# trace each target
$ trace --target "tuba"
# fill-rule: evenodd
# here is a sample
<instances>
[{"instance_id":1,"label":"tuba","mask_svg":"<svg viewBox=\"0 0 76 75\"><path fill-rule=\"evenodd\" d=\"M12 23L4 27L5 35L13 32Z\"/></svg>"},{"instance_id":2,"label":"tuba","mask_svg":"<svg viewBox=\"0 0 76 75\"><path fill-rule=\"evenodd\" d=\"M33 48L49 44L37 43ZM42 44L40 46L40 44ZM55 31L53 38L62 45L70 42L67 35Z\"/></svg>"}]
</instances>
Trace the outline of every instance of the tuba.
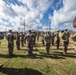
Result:
<instances>
[{"instance_id":1,"label":"tuba","mask_svg":"<svg viewBox=\"0 0 76 75\"><path fill-rule=\"evenodd\" d=\"M76 16L73 21L73 27L76 28Z\"/></svg>"}]
</instances>

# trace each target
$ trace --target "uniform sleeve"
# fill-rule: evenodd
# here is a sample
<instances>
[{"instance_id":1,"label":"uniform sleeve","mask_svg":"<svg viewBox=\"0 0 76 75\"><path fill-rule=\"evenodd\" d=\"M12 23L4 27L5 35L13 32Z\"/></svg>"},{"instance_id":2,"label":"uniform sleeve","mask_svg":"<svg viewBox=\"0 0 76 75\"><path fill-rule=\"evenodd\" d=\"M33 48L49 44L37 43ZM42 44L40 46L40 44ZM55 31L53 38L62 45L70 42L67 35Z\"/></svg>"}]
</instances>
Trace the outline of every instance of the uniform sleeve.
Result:
<instances>
[{"instance_id":1,"label":"uniform sleeve","mask_svg":"<svg viewBox=\"0 0 76 75\"><path fill-rule=\"evenodd\" d=\"M13 40L15 40L15 36L13 34L12 36Z\"/></svg>"},{"instance_id":2,"label":"uniform sleeve","mask_svg":"<svg viewBox=\"0 0 76 75\"><path fill-rule=\"evenodd\" d=\"M8 35L7 33L6 38L8 41Z\"/></svg>"},{"instance_id":3,"label":"uniform sleeve","mask_svg":"<svg viewBox=\"0 0 76 75\"><path fill-rule=\"evenodd\" d=\"M64 40L64 33L63 33L61 38Z\"/></svg>"}]
</instances>

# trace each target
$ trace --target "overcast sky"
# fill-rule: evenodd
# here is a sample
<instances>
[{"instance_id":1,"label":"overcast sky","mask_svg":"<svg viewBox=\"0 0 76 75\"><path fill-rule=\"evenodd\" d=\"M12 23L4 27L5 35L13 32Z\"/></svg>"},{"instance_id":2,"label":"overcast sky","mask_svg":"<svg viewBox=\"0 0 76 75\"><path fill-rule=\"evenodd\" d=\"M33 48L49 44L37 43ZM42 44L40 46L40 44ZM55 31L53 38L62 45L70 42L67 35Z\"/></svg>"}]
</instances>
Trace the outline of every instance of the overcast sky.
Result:
<instances>
[{"instance_id":1,"label":"overcast sky","mask_svg":"<svg viewBox=\"0 0 76 75\"><path fill-rule=\"evenodd\" d=\"M50 29L55 30L67 28L70 29L75 30L75 28L73 28L72 24L74 17L75 19L76 13L76 0L0 0L0 31L10 30L8 29L16 30L17 32L18 28L21 30L23 30L24 20L25 18L26 28L24 29L28 30L29 29L33 30L31 29L36 30L47 30L48 28L48 24L50 25Z\"/></svg>"}]
</instances>

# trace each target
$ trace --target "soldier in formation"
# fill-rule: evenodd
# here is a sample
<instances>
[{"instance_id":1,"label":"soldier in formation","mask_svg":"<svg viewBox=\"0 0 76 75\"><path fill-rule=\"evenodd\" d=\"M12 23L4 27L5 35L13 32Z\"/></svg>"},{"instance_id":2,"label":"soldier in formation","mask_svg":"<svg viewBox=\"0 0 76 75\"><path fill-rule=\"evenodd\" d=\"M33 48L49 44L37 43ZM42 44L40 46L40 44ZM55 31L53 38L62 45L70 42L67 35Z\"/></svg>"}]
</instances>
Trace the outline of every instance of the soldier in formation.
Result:
<instances>
[{"instance_id":1,"label":"soldier in formation","mask_svg":"<svg viewBox=\"0 0 76 75\"><path fill-rule=\"evenodd\" d=\"M67 30L68 29L65 29L63 34L62 35L63 42L64 52L66 55L68 48L69 42L69 38L70 36Z\"/></svg>"},{"instance_id":2,"label":"soldier in formation","mask_svg":"<svg viewBox=\"0 0 76 75\"><path fill-rule=\"evenodd\" d=\"M33 47L34 43L33 42L34 38L32 33L30 29L29 32L26 37L27 38L28 46L28 54L31 55L33 54Z\"/></svg>"},{"instance_id":3,"label":"soldier in formation","mask_svg":"<svg viewBox=\"0 0 76 75\"><path fill-rule=\"evenodd\" d=\"M26 44L26 32L24 35L24 44Z\"/></svg>"},{"instance_id":4,"label":"soldier in formation","mask_svg":"<svg viewBox=\"0 0 76 75\"><path fill-rule=\"evenodd\" d=\"M35 37L37 37L37 41L39 41L40 33L41 32L37 32L37 36Z\"/></svg>"},{"instance_id":5,"label":"soldier in formation","mask_svg":"<svg viewBox=\"0 0 76 75\"><path fill-rule=\"evenodd\" d=\"M32 32L30 29L29 32L25 35L22 33L21 37L17 31L16 40L17 51L18 50L20 50L20 43L21 41L21 45L24 46L24 41L25 39L23 38L26 38L28 47L28 54L31 55L33 54L33 48L36 44L34 43L36 43L36 39L37 35L36 32ZM55 35L53 33L52 36L50 32L44 32L46 33L43 32L41 36L42 36L42 43L44 47L45 45L46 49L46 53L49 54L51 42L52 42L52 45L54 45L54 42L55 38L54 40L55 37L56 36L56 46L58 50L60 45L60 40L59 31L57 31L57 34ZM9 29L9 33L7 35L8 45L8 49L9 55L12 55L13 54L14 44L14 36L11 29L10 31ZM63 45L64 49L64 53L67 53L69 42L69 38L70 36L68 32L67 33L67 29L65 29L62 35ZM20 38L21 38L21 39L20 40Z\"/></svg>"},{"instance_id":6,"label":"soldier in formation","mask_svg":"<svg viewBox=\"0 0 76 75\"><path fill-rule=\"evenodd\" d=\"M53 32L51 36L52 46L54 46L54 38L55 36Z\"/></svg>"},{"instance_id":7,"label":"soldier in formation","mask_svg":"<svg viewBox=\"0 0 76 75\"><path fill-rule=\"evenodd\" d=\"M50 41L51 39L50 34L51 33L47 32L45 34L45 39L43 40L45 40L46 52L48 54L49 54L50 48Z\"/></svg>"},{"instance_id":8,"label":"soldier in formation","mask_svg":"<svg viewBox=\"0 0 76 75\"><path fill-rule=\"evenodd\" d=\"M0 69L3 65L4 64L0 64ZM1 41L0 44L1 46Z\"/></svg>"},{"instance_id":9,"label":"soldier in formation","mask_svg":"<svg viewBox=\"0 0 76 75\"><path fill-rule=\"evenodd\" d=\"M33 37L34 37L33 41L33 45L36 46L36 32L33 32Z\"/></svg>"},{"instance_id":10,"label":"soldier in formation","mask_svg":"<svg viewBox=\"0 0 76 75\"><path fill-rule=\"evenodd\" d=\"M44 32L41 34L42 38L42 44L44 47L45 43L44 44L45 37L45 33Z\"/></svg>"},{"instance_id":11,"label":"soldier in formation","mask_svg":"<svg viewBox=\"0 0 76 75\"><path fill-rule=\"evenodd\" d=\"M57 31L56 37L56 41L57 49L59 49L60 44L60 40L59 31Z\"/></svg>"},{"instance_id":12,"label":"soldier in formation","mask_svg":"<svg viewBox=\"0 0 76 75\"><path fill-rule=\"evenodd\" d=\"M22 31L21 38L21 44L23 48L24 45L24 35Z\"/></svg>"},{"instance_id":13,"label":"soldier in formation","mask_svg":"<svg viewBox=\"0 0 76 75\"><path fill-rule=\"evenodd\" d=\"M18 32L17 31L16 38L16 42L17 50L20 50L20 36Z\"/></svg>"},{"instance_id":14,"label":"soldier in formation","mask_svg":"<svg viewBox=\"0 0 76 75\"><path fill-rule=\"evenodd\" d=\"M10 31L9 29L9 34L8 32L6 39L7 37L8 45L8 49L9 55L13 55L14 43L14 36L11 29Z\"/></svg>"}]
</instances>

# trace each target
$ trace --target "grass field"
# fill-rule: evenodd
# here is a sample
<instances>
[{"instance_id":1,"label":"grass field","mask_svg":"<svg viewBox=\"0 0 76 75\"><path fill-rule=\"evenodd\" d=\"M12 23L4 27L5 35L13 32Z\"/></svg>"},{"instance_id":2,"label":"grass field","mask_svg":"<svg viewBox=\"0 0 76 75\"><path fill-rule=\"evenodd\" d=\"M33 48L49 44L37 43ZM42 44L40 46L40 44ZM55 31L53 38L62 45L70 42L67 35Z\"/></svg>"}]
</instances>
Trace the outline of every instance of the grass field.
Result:
<instances>
[{"instance_id":1,"label":"grass field","mask_svg":"<svg viewBox=\"0 0 76 75\"><path fill-rule=\"evenodd\" d=\"M25 47L21 47L21 50L17 50L15 45L14 49L14 53L15 55L11 57L8 55L7 42L6 40L0 40L2 42L0 46L0 63L4 64L3 65L3 66L0 70L0 75L76 75L76 55L74 50L73 49L73 45L71 42L69 46L68 54L63 55L63 51L61 50L56 50L56 47L55 46L51 47L50 54L51 55L46 55L45 47L42 46L40 42L37 43L37 47L35 47L33 52L34 54L34 55L30 57L31 56L26 55L28 54L26 44ZM62 48L62 46L59 47Z\"/></svg>"}]
</instances>

